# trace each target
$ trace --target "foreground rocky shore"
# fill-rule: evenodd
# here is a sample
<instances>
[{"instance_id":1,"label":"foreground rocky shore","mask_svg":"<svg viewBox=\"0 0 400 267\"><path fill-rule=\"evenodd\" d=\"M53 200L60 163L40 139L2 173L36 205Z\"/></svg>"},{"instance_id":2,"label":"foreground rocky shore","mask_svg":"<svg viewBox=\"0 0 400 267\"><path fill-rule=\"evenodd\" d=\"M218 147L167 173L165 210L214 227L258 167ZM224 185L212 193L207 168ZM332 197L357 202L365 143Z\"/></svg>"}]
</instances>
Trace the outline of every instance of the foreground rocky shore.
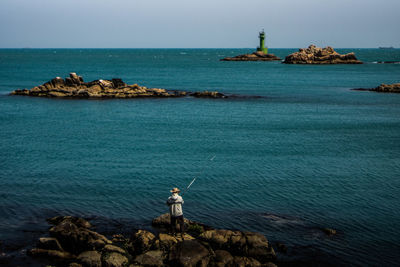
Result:
<instances>
[{"instance_id":1,"label":"foreground rocky shore","mask_svg":"<svg viewBox=\"0 0 400 267\"><path fill-rule=\"evenodd\" d=\"M333 48L329 46L325 48L316 47L315 45L311 45L307 48L302 48L297 52L291 54L286 57L283 63L288 64L362 64L362 62L358 60L353 52L343 55L336 52Z\"/></svg>"},{"instance_id":2,"label":"foreground rocky shore","mask_svg":"<svg viewBox=\"0 0 400 267\"><path fill-rule=\"evenodd\" d=\"M169 226L169 214L164 214L153 220L152 225L160 232L154 233L144 230L137 230L129 237L117 233L108 237L94 231L91 224L84 219L70 216L59 216L47 220L52 226L49 230L49 236L39 238L36 247L28 251L28 255L36 258L44 263L59 266L68 266L72 267L85 266L181 266L189 267L202 266L259 266L272 267L277 266L273 263L276 259L276 255L265 236L259 233L214 229L205 225L184 219L187 233L182 236L168 234L166 230Z\"/></svg>"},{"instance_id":3,"label":"foreground rocky shore","mask_svg":"<svg viewBox=\"0 0 400 267\"><path fill-rule=\"evenodd\" d=\"M135 84L129 85L124 82L120 79L104 80L101 79L90 82L84 82L82 77L77 75L76 73L70 73L69 77L62 79L61 77L57 77L39 86L34 87L28 91L28 89L16 90L11 93L13 95L19 95L43 97L72 98L92 98L96 99L119 98L155 97L182 97L187 96L215 98L226 98L227 96L221 93L205 91L201 92L193 92L177 91L155 88L149 88Z\"/></svg>"},{"instance_id":4,"label":"foreground rocky shore","mask_svg":"<svg viewBox=\"0 0 400 267\"><path fill-rule=\"evenodd\" d=\"M400 83L390 84L383 84L383 83L377 87L373 88L356 88L351 90L364 91L372 91L386 93L400 93Z\"/></svg>"},{"instance_id":5,"label":"foreground rocky shore","mask_svg":"<svg viewBox=\"0 0 400 267\"><path fill-rule=\"evenodd\" d=\"M261 51L258 51L250 54L246 54L240 55L233 57L227 57L219 60L222 61L270 61L281 60L281 59L273 54L265 54L265 53Z\"/></svg>"}]
</instances>

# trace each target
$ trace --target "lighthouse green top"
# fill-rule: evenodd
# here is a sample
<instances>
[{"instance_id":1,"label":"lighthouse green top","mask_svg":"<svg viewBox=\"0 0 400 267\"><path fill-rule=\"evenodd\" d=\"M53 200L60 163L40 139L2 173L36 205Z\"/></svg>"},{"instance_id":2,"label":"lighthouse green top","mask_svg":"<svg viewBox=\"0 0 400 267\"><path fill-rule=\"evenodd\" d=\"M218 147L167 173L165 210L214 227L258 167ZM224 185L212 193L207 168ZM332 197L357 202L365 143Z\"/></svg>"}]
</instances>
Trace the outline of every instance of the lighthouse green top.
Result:
<instances>
[{"instance_id":1,"label":"lighthouse green top","mask_svg":"<svg viewBox=\"0 0 400 267\"><path fill-rule=\"evenodd\" d=\"M265 47L265 34L264 30L260 32L259 33L260 45L257 49L257 51L261 51L265 54L269 53L268 52L268 48Z\"/></svg>"}]
</instances>

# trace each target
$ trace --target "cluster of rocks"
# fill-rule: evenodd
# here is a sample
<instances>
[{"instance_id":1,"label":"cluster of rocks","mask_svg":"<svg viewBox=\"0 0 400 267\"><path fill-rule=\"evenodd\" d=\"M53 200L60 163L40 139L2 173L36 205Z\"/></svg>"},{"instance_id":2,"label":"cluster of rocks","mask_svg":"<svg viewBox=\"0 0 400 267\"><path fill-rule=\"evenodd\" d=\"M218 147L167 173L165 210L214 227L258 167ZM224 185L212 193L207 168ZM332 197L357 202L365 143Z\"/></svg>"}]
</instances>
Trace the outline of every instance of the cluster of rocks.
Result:
<instances>
[{"instance_id":1,"label":"cluster of rocks","mask_svg":"<svg viewBox=\"0 0 400 267\"><path fill-rule=\"evenodd\" d=\"M343 55L336 52L333 48L329 46L325 48L316 47L315 45L310 45L307 49L302 48L297 52L291 54L286 57L283 63L288 64L362 64L362 62L358 60L353 52Z\"/></svg>"},{"instance_id":2,"label":"cluster of rocks","mask_svg":"<svg viewBox=\"0 0 400 267\"><path fill-rule=\"evenodd\" d=\"M400 83L388 84L383 84L383 83L377 87L373 88L357 88L352 90L365 91L371 91L387 93L400 93Z\"/></svg>"},{"instance_id":3,"label":"cluster of rocks","mask_svg":"<svg viewBox=\"0 0 400 267\"><path fill-rule=\"evenodd\" d=\"M281 59L273 54L265 54L265 53L261 51L258 51L251 54L246 54L240 55L233 57L227 57L220 60L221 61L268 61L281 60Z\"/></svg>"},{"instance_id":4,"label":"cluster of rocks","mask_svg":"<svg viewBox=\"0 0 400 267\"><path fill-rule=\"evenodd\" d=\"M82 77L77 75L76 73L70 73L69 77L65 78L57 77L39 86L34 87L30 89L15 90L10 94L17 95L35 96L44 97L73 98L125 98L148 97L180 97L187 96L217 98L226 98L227 96L218 92L208 92L210 91L196 92L174 91L164 89L154 88L149 88L135 84L131 85L128 85L120 79L104 80L101 79L90 82L84 82Z\"/></svg>"},{"instance_id":5,"label":"cluster of rocks","mask_svg":"<svg viewBox=\"0 0 400 267\"><path fill-rule=\"evenodd\" d=\"M129 238L119 234L113 235L110 239L92 230L91 223L81 218L66 216L59 216L48 220L49 223L55 225L49 229L50 237L43 237L39 239L37 247L27 251L30 256L40 258L47 263L72 267L85 266L182 266L186 267L205 266L221 267L226 266L259 266L272 267L276 266L273 262L276 258L275 252L264 235L258 233L226 230L218 230L185 219L185 224L188 230L187 234L175 236L162 231L157 234L144 230L138 230ZM167 227L169 223L169 215L165 214L153 220L153 226Z\"/></svg>"}]
</instances>

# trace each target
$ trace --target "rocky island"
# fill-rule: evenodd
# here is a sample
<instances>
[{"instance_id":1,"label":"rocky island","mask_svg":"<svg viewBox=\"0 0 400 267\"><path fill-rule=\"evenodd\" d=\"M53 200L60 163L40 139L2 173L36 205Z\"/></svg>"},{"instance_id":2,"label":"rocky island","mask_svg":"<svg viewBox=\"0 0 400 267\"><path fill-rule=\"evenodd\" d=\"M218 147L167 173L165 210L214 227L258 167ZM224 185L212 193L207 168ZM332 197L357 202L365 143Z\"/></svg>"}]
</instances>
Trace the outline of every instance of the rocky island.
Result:
<instances>
[{"instance_id":1,"label":"rocky island","mask_svg":"<svg viewBox=\"0 0 400 267\"><path fill-rule=\"evenodd\" d=\"M386 93L400 93L400 83L388 84L383 84L383 83L377 87L373 88L356 88L351 90L364 91L370 91Z\"/></svg>"},{"instance_id":2,"label":"rocky island","mask_svg":"<svg viewBox=\"0 0 400 267\"><path fill-rule=\"evenodd\" d=\"M362 64L362 62L358 60L353 52L343 55L336 52L333 48L329 46L325 48L316 47L315 45L311 45L307 48L302 48L297 52L291 54L286 57L283 63L288 64Z\"/></svg>"},{"instance_id":3,"label":"rocky island","mask_svg":"<svg viewBox=\"0 0 400 267\"><path fill-rule=\"evenodd\" d=\"M204 92L191 92L170 90L155 88L149 88L135 84L129 85L124 82L120 79L104 80L101 79L90 82L84 82L82 77L77 75L76 73L70 73L69 77L65 78L57 77L39 86L36 86L29 90L28 89L16 90L11 93L13 95L19 95L43 97L72 98L87 98L98 99L121 98L154 97L182 97L187 96L215 98L226 98L227 96L218 92L202 91Z\"/></svg>"},{"instance_id":4,"label":"rocky island","mask_svg":"<svg viewBox=\"0 0 400 267\"><path fill-rule=\"evenodd\" d=\"M264 30L260 32L259 33L260 46L258 47L256 52L249 54L244 54L233 57L227 57L219 60L222 61L267 61L282 60L273 54L268 54L268 49L265 45L265 34Z\"/></svg>"},{"instance_id":5,"label":"rocky island","mask_svg":"<svg viewBox=\"0 0 400 267\"><path fill-rule=\"evenodd\" d=\"M116 267L129 266L181 266L185 267L206 266L241 266L256 266L275 267L276 254L264 235L258 233L216 229L185 219L185 223L187 231L183 236L170 234L165 231L169 226L169 214L164 214L153 220L152 224L158 232L152 232L140 229L134 231L129 237L117 233L106 236L96 232L88 221L81 218L69 216L58 216L47 220L51 225L48 236L40 237L35 248L28 250L27 254L40 262L52 265L76 267L83 266L112 266Z\"/></svg>"},{"instance_id":6,"label":"rocky island","mask_svg":"<svg viewBox=\"0 0 400 267\"><path fill-rule=\"evenodd\" d=\"M255 52L250 54L246 54L240 55L233 57L227 57L220 60L221 61L268 61L281 60L281 59L273 54L265 54L265 53L261 51L257 51Z\"/></svg>"}]
</instances>

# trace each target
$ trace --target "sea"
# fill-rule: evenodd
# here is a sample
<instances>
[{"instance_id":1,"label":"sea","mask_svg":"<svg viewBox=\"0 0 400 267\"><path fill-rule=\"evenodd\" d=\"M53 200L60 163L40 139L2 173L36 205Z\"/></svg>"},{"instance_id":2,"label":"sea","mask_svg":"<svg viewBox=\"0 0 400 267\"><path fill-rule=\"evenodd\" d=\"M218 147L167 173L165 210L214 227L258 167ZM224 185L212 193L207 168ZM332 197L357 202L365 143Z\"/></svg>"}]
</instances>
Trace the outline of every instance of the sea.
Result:
<instances>
[{"instance_id":1,"label":"sea","mask_svg":"<svg viewBox=\"0 0 400 267\"><path fill-rule=\"evenodd\" d=\"M50 228L45 219L57 215L81 216L90 220L105 233L122 231L127 234L139 228L151 229L151 220L168 211L165 202L174 186L183 190L196 178L184 195L184 214L186 218L218 228L260 232L265 235L274 248L278 241L287 247L287 253L277 252L279 266L400 266L400 94L350 90L354 88L372 88L384 83L400 83L400 64L379 64L383 61L400 61L400 49L336 49L340 53L354 52L364 65L287 65L280 62L223 62L220 58L253 52L253 49L0 49L0 264L41 265L37 261L26 256L26 252ZM13 90L38 86L58 76L66 77L73 71L86 80L121 78L127 83L156 88L190 91L217 91L233 96L223 99L185 98L151 98L98 100L42 98L10 95ZM271 53L283 58L298 49L269 49ZM329 237L323 231L324 227L335 229L338 233Z\"/></svg>"}]
</instances>

